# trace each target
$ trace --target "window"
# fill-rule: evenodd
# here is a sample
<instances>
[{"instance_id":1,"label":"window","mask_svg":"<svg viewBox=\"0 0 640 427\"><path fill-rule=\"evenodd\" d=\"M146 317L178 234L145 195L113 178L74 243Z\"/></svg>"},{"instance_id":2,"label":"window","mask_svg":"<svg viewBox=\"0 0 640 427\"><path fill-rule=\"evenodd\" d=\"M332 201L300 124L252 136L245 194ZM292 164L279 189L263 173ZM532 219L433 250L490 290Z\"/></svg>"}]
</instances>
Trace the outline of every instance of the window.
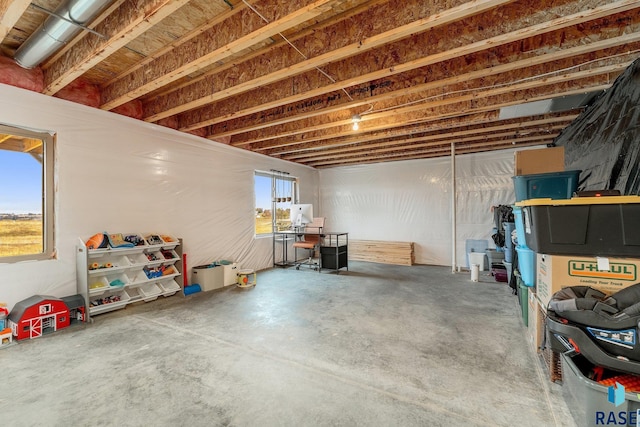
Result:
<instances>
[{"instance_id":1,"label":"window","mask_svg":"<svg viewBox=\"0 0 640 427\"><path fill-rule=\"evenodd\" d=\"M47 314L51 312L52 308L51 309L51 304L44 304L39 307L39 314Z\"/></svg>"},{"instance_id":2,"label":"window","mask_svg":"<svg viewBox=\"0 0 640 427\"><path fill-rule=\"evenodd\" d=\"M11 262L34 259L49 259L54 257L54 215L53 211L54 167L54 136L47 132L28 130L0 124L0 262Z\"/></svg>"},{"instance_id":3,"label":"window","mask_svg":"<svg viewBox=\"0 0 640 427\"><path fill-rule=\"evenodd\" d=\"M256 235L270 234L274 229L279 230L285 230L290 228L290 206L297 201L296 192L297 179L288 175L287 173L277 171L267 172L260 172L256 171L254 177L255 199L255 229Z\"/></svg>"}]
</instances>

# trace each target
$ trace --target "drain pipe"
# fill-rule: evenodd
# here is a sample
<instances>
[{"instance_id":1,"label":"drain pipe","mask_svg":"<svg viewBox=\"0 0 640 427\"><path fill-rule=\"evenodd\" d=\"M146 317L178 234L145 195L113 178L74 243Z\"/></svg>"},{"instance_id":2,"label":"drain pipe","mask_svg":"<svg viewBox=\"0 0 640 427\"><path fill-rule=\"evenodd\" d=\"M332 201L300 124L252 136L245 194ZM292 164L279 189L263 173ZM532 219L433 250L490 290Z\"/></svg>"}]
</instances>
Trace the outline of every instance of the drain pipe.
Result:
<instances>
[{"instance_id":1,"label":"drain pipe","mask_svg":"<svg viewBox=\"0 0 640 427\"><path fill-rule=\"evenodd\" d=\"M103 8L109 4L112 0L69 0L58 7L33 33L16 51L14 59L21 67L29 69L34 68L61 48L79 32L84 28L85 24L92 20Z\"/></svg>"},{"instance_id":2,"label":"drain pipe","mask_svg":"<svg viewBox=\"0 0 640 427\"><path fill-rule=\"evenodd\" d=\"M452 222L452 273L456 272L456 216L456 185L455 142L451 142L451 200Z\"/></svg>"}]
</instances>

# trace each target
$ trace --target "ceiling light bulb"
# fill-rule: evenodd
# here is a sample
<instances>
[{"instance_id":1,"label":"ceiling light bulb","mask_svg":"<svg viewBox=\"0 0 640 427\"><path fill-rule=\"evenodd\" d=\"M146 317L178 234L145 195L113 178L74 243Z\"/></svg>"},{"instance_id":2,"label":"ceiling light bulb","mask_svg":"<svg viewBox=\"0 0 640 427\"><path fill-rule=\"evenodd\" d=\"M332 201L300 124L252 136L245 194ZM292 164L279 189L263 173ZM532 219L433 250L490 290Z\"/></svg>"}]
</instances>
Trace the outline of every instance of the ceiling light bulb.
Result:
<instances>
[{"instance_id":1,"label":"ceiling light bulb","mask_svg":"<svg viewBox=\"0 0 640 427\"><path fill-rule=\"evenodd\" d=\"M356 114L352 116L353 128L354 132L355 131L359 129L359 123L361 120L361 116L357 114Z\"/></svg>"}]
</instances>

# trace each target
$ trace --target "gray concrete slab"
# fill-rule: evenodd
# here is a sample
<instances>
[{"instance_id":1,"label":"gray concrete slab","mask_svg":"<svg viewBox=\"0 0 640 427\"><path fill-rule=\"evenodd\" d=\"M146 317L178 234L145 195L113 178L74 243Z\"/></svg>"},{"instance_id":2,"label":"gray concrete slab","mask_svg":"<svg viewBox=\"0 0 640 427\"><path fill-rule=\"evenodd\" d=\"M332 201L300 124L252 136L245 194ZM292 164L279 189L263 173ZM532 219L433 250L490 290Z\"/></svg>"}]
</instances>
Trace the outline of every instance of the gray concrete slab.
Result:
<instances>
[{"instance_id":1,"label":"gray concrete slab","mask_svg":"<svg viewBox=\"0 0 640 427\"><path fill-rule=\"evenodd\" d=\"M275 269L258 273L258 285L251 289L228 289L185 297L175 296L97 316L92 324L78 326L1 350L2 376L0 380L0 413L9 426L105 425L130 426L450 426L574 426L561 394L561 386L549 383L540 360L529 347L515 297L505 284L497 283L484 272L479 283L470 282L468 272L452 274L449 268L424 266L402 267L352 261L349 272L315 272L311 270Z\"/></svg>"}]
</instances>

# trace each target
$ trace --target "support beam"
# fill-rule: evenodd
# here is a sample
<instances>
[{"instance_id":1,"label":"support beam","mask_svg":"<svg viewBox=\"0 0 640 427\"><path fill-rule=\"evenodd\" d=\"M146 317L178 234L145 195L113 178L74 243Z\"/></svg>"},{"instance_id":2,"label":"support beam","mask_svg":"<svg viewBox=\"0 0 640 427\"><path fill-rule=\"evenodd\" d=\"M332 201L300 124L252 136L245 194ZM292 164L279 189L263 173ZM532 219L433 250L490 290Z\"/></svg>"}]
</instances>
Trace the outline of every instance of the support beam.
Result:
<instances>
[{"instance_id":1,"label":"support beam","mask_svg":"<svg viewBox=\"0 0 640 427\"><path fill-rule=\"evenodd\" d=\"M339 93L331 94L306 100L312 107L304 108L299 104L288 104L278 108L263 110L260 115L248 117L240 111L235 114L245 116L234 120L219 118L215 122L224 122L224 129L210 136L217 138L260 130L297 121L335 113L346 110L364 109L368 105L375 104L450 85L470 82L476 79L494 78L500 74L508 73L519 78L528 78L537 74L548 75L559 70L575 67L576 63L590 62L602 57L605 62L609 56L640 49L640 25L637 32L585 44L580 40L576 40L577 46L554 51L547 48L543 54L519 60L515 59L499 65L484 64L480 58L472 57L470 64L457 60L447 61L435 70L419 69L420 74L430 73L430 79L428 83L402 84L407 80L419 82L419 77L414 77L415 72L394 76L382 81L370 83L376 87L376 94L361 98L353 94L355 100L351 101ZM447 78L453 69L459 73ZM563 46L570 44L567 40Z\"/></svg>"},{"instance_id":2,"label":"support beam","mask_svg":"<svg viewBox=\"0 0 640 427\"><path fill-rule=\"evenodd\" d=\"M431 10L433 6L420 1L395 2L365 11L359 19L373 26L382 26L392 29L376 34L361 36L359 31L354 31L352 23L342 22L333 27L324 29L322 34L332 35L331 39L318 46L317 39L322 33L309 35L308 40L302 40L298 42L305 52L305 57L302 61L299 51L285 44L279 52L269 54L279 57L280 61L268 61L260 57L241 64L243 73L231 72L210 78L172 94L152 101L146 107L145 121L154 121L234 95L321 67L330 62L334 62L405 38L413 34L426 31L437 26L445 25L494 8L499 5L509 3L514 0L474 0L456 7L416 20L409 6L417 9L416 14ZM198 94L207 93L207 96L192 97L193 93ZM396 27L399 20L405 20L406 24ZM390 14L396 17L393 21L386 19ZM348 43L344 46L336 48L336 44L342 45ZM313 57L306 59L312 53Z\"/></svg>"},{"instance_id":3,"label":"support beam","mask_svg":"<svg viewBox=\"0 0 640 427\"><path fill-rule=\"evenodd\" d=\"M229 12L231 16L191 40L132 73L125 79L114 83L104 88L101 108L109 110L148 93L156 89L231 56L288 29L301 24L327 11L330 7L346 0L291 0L283 3L273 0L264 0L254 6L261 15L248 8Z\"/></svg>"},{"instance_id":4,"label":"support beam","mask_svg":"<svg viewBox=\"0 0 640 427\"><path fill-rule=\"evenodd\" d=\"M0 0L0 42L9 34L9 32L32 2L29 0Z\"/></svg>"},{"instance_id":5,"label":"support beam","mask_svg":"<svg viewBox=\"0 0 640 427\"><path fill-rule=\"evenodd\" d=\"M54 94L116 51L188 2L190 0L128 0L103 20L95 29L98 33L105 35L108 39L104 40L94 34L87 34L75 47L49 66L45 73L45 88L43 93L50 95Z\"/></svg>"},{"instance_id":6,"label":"support beam","mask_svg":"<svg viewBox=\"0 0 640 427\"><path fill-rule=\"evenodd\" d=\"M429 100L431 93L426 94L423 102L417 102L407 105L401 105L396 108L391 107L388 111L374 113L363 116L361 125L365 131L387 126L398 119L393 117L410 113L424 111L431 108L468 102L472 103L483 98L499 95L506 95L517 103L528 102L528 99L516 99L517 91L535 89L545 94L541 99L549 99L557 96L546 89L549 85L566 83L586 78L599 76L599 84L610 80L610 73L620 73L628 66L630 62L621 63L573 73L567 73L552 77L541 77L514 84L507 84L490 89L480 88L469 92L465 91L463 95L446 97L433 101ZM354 133L349 128L351 120L349 115L343 115L341 119L331 117L312 123L304 123L293 129L270 129L269 133L264 131L257 134L253 132L239 137L231 143L236 146L250 145L255 150L263 150L280 146L276 141L293 137L305 133L304 143L314 141L313 132L327 131L333 129L333 137ZM318 134L318 139L326 139L331 133ZM456 88L445 88L448 92L455 93Z\"/></svg>"},{"instance_id":7,"label":"support beam","mask_svg":"<svg viewBox=\"0 0 640 427\"><path fill-rule=\"evenodd\" d=\"M424 51L429 53L422 57L411 57L401 42L353 57L349 60L327 65L326 69L338 82L329 84L316 73L306 73L295 80L268 86L246 98L262 100L253 112L266 108L273 108L312 97L339 91L346 87L362 84L435 64L444 61L469 55L489 49L493 52L500 46L569 27L631 9L638 6L637 2L626 0L592 8L584 11L587 6L582 2L574 2L557 7L553 13L581 11L548 21L543 13L533 16L522 16L515 22L505 23L504 26L493 30L497 35L483 39L487 30L465 35L466 38L477 37L479 41L466 44L457 42L446 35L448 27L433 30L427 34L421 34L411 37L410 44L424 46ZM233 117L234 111L241 111L246 115L245 107L234 102L219 103L184 114L180 116L181 130L189 130L210 125L222 118L226 120ZM209 103L259 86L263 86L273 80L267 75L263 75L259 81L245 87L233 86L206 98ZM396 63L391 67L380 68L381 60L383 65L386 58L394 57L399 52L405 52L400 58L406 62ZM378 64L378 68L363 73L362 69L369 64ZM482 25L481 15L469 25ZM438 46L433 47L429 36L440 42ZM312 82L316 86L308 88L306 82ZM362 64L355 70L352 64L354 63ZM150 116L145 120L152 120L158 116ZM301 82L305 82L305 87L301 87ZM172 115L179 110L171 110Z\"/></svg>"}]
</instances>

